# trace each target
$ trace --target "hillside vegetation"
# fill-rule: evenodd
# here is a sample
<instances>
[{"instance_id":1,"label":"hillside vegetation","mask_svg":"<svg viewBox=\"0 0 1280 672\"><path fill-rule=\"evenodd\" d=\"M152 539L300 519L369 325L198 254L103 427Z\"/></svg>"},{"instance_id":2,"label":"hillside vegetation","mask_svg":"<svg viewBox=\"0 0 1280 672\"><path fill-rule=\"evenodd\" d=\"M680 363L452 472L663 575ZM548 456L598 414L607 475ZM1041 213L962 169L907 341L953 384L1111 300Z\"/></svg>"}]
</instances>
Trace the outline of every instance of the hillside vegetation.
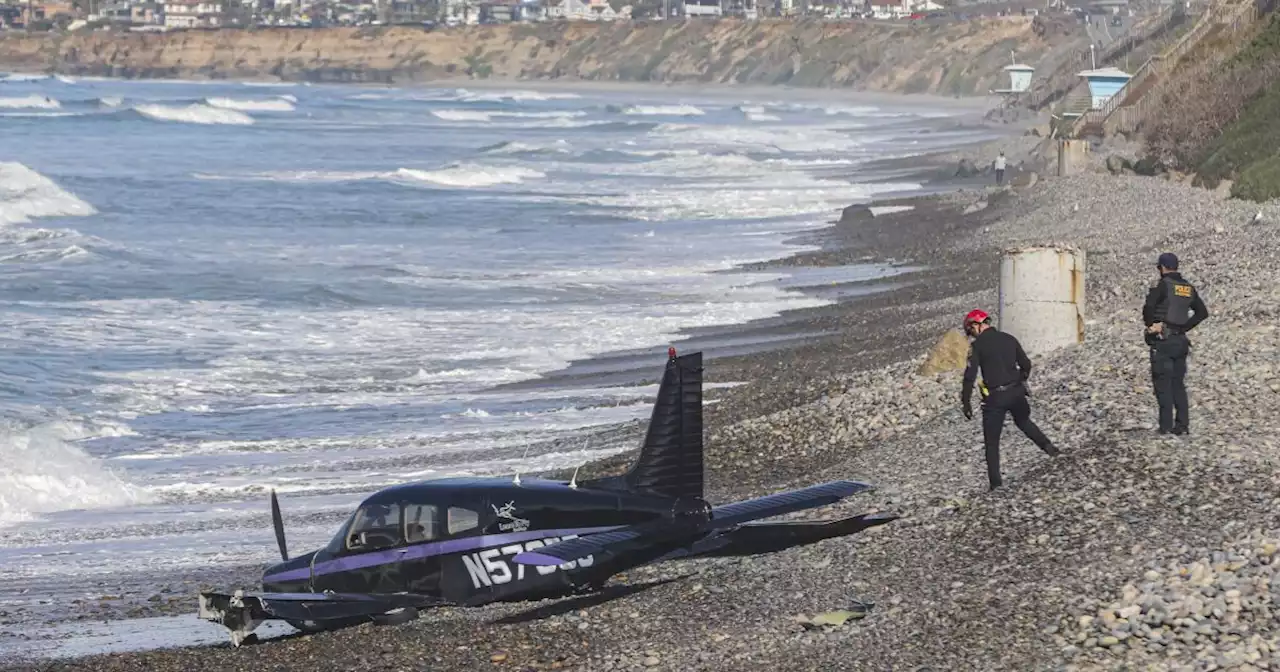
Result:
<instances>
[{"instance_id":1,"label":"hillside vegetation","mask_svg":"<svg viewBox=\"0 0 1280 672\"><path fill-rule=\"evenodd\" d=\"M1259 23L1250 40L1211 39L1183 59L1174 74L1176 80L1162 98L1160 111L1145 128L1145 140L1153 156L1174 169L1195 173L1197 184L1215 189L1223 180L1234 180L1231 192L1234 197L1260 201L1280 197L1280 98L1280 15L1273 15Z\"/></svg>"},{"instance_id":2,"label":"hillside vegetation","mask_svg":"<svg viewBox=\"0 0 1280 672\"><path fill-rule=\"evenodd\" d=\"M429 31L410 27L374 28L195 30L159 34L83 32L55 35L0 35L0 68L121 77L237 78L277 78L289 80L402 83L455 78L546 79L763 84L845 87L892 92L973 95L1008 85L1002 70L1013 52L1029 62L1080 36L1066 31L1046 31L1027 17L1001 17L949 22L698 21L591 23L580 22L462 27Z\"/></svg>"}]
</instances>

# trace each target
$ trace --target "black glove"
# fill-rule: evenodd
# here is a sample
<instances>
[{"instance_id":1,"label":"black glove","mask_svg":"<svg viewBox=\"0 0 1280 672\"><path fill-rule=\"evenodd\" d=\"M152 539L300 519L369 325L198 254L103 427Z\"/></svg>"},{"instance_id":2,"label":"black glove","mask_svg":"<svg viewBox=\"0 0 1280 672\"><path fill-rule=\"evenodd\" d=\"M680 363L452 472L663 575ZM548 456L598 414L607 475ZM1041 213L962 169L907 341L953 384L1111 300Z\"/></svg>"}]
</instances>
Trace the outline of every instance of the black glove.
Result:
<instances>
[{"instance_id":1,"label":"black glove","mask_svg":"<svg viewBox=\"0 0 1280 672\"><path fill-rule=\"evenodd\" d=\"M970 402L965 401L967 402L963 402L963 413L967 421L973 419L973 410Z\"/></svg>"}]
</instances>

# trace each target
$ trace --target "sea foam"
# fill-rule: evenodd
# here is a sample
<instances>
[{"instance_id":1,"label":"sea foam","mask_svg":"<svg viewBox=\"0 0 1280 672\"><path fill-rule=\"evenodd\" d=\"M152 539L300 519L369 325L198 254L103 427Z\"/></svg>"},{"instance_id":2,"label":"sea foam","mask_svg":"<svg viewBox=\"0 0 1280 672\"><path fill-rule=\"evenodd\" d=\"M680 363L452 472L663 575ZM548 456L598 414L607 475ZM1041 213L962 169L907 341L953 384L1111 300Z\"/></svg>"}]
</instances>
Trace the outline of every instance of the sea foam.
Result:
<instances>
[{"instance_id":1,"label":"sea foam","mask_svg":"<svg viewBox=\"0 0 1280 672\"><path fill-rule=\"evenodd\" d=\"M10 162L0 162L0 224L17 224L28 223L33 217L86 216L98 213L93 206L61 188L52 180L20 163Z\"/></svg>"}]
</instances>

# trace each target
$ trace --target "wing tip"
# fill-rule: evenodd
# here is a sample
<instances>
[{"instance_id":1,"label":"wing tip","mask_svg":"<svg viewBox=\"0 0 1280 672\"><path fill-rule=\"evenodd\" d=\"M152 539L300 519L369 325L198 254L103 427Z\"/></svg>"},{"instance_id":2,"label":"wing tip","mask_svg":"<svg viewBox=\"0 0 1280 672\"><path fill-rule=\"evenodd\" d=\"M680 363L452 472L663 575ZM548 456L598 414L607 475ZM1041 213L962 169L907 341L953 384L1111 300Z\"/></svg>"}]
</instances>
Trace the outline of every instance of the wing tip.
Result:
<instances>
[{"instance_id":1,"label":"wing tip","mask_svg":"<svg viewBox=\"0 0 1280 672\"><path fill-rule=\"evenodd\" d=\"M513 559L516 563L528 565L549 566L564 564L566 560L546 554L533 551L526 551L516 555Z\"/></svg>"},{"instance_id":2,"label":"wing tip","mask_svg":"<svg viewBox=\"0 0 1280 672\"><path fill-rule=\"evenodd\" d=\"M875 486L865 482L846 480L833 481L831 485L836 485L847 493L843 496L848 496L875 489Z\"/></svg>"}]
</instances>

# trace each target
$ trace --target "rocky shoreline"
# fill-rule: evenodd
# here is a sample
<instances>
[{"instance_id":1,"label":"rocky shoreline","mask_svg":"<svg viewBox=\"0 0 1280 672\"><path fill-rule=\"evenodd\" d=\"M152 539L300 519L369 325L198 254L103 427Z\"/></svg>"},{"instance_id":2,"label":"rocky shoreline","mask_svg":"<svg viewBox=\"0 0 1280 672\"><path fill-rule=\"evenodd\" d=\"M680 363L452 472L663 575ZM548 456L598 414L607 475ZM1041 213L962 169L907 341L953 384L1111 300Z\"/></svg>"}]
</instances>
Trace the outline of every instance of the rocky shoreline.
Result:
<instances>
[{"instance_id":1,"label":"rocky shoreline","mask_svg":"<svg viewBox=\"0 0 1280 672\"><path fill-rule=\"evenodd\" d=\"M912 286L925 276L917 272L870 282L799 288L806 293L834 294L838 302L825 307L794 310L767 320L695 330L673 344L682 351L700 349L708 354L708 383L770 379L776 384L733 389L708 388L707 398L721 403L708 406L708 426L725 425L820 396L828 389L813 375L827 358L859 356L859 366L866 368L912 356L930 345L934 329L914 330L907 316L924 293L948 293L949 287L937 285ZM894 181L919 182L942 196L908 197L847 208L850 217L827 228L804 234L798 242L821 249L816 252L748 265L747 270L782 270L797 266L811 269L893 258L910 260L924 255L914 247L923 232L946 228L958 205L977 197L950 191L973 186L941 168L941 163L955 164L951 151L983 155L995 152L989 142L946 152L893 161ZM160 573L143 571L114 574L87 595L54 583L47 586L48 599L38 605L0 609L0 662L7 647L5 630L64 623L104 623L193 613L192 596L205 589L258 585L262 567L253 563L224 566L184 568ZM667 344L655 345L652 356L629 356L615 362L607 355L581 361L582 368L607 370L598 376L580 371L579 363L535 380L500 386L518 389L600 384L634 384L653 381L655 361L661 361ZM639 446L644 428L642 420L589 432L591 446ZM840 325L853 313L901 326L873 337L849 338ZM615 473L630 464L636 454L633 449L581 467L581 477ZM535 451L550 453L580 449L583 435L533 446ZM868 207L888 205L914 208L912 213L870 219ZM290 524L337 525L341 520L289 519ZM270 528L266 507L257 513L259 527ZM732 348L717 346L721 338L747 344ZM0 601L18 593L0 584ZM569 479L572 469L541 475ZM43 586L24 582L22 588L40 592ZM876 294L848 298L846 291ZM37 641L50 635L43 632L34 636ZM777 384L781 376L789 379L785 385ZM725 463L726 471L732 476L732 464ZM732 477L723 486L738 485ZM874 240L863 239L874 231Z\"/></svg>"},{"instance_id":2,"label":"rocky shoreline","mask_svg":"<svg viewBox=\"0 0 1280 672\"><path fill-rule=\"evenodd\" d=\"M207 647L102 656L11 669L74 670L311 670L322 662L337 669L453 669L718 670L1271 669L1278 634L1272 605L1277 541L1273 511L1280 500L1280 364L1280 288L1267 271L1280 240L1280 207L1249 204L1222 200L1213 193L1158 179L1084 174L1000 192L976 210L973 192L936 197L937 218L922 212L851 218L822 235L845 237L850 256L891 228L899 234L904 258L934 258L928 281L855 303L856 309L829 318L839 337L751 360L752 384L733 389L708 416L709 489L713 501L840 477L868 481L879 489L817 515L890 509L903 518L856 536L757 558L695 561L639 569L615 580L606 597L433 611L405 627L359 628L235 649ZM958 413L958 373L920 374L921 353L883 367L858 352L904 352L937 338L970 307L996 308L995 264L1003 247L1052 243L1076 244L1088 250L1087 341L1033 360L1034 417L1066 454L1049 461L1017 432L1008 430L1002 457L1008 488L987 493L979 427ZM1157 437L1145 350L1136 324L1157 252L1175 250L1208 302L1212 317L1191 336L1192 435L1174 439ZM874 606L840 626L805 626L798 618L864 603Z\"/></svg>"}]
</instances>

